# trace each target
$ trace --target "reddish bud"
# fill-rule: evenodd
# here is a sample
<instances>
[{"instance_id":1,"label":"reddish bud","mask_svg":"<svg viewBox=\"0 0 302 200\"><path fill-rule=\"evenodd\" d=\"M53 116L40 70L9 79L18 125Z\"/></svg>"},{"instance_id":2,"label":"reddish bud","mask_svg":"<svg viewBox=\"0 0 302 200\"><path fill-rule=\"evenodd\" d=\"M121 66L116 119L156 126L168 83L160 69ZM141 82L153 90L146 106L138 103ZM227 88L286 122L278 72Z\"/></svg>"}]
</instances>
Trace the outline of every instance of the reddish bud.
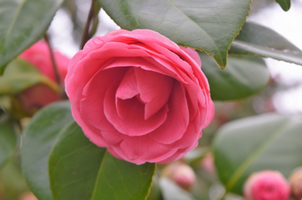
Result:
<instances>
[{"instance_id":1,"label":"reddish bud","mask_svg":"<svg viewBox=\"0 0 302 200\"><path fill-rule=\"evenodd\" d=\"M290 194L289 186L286 180L280 172L267 170L268 171L262 171L255 173L251 174L250 176L245 183L244 188L244 194L245 200L287 200Z\"/></svg>"},{"instance_id":2,"label":"reddish bud","mask_svg":"<svg viewBox=\"0 0 302 200\"><path fill-rule=\"evenodd\" d=\"M296 168L292 174L289 179L291 192L293 197L298 200L301 200L302 198L302 167L297 169Z\"/></svg>"},{"instance_id":3,"label":"reddish bud","mask_svg":"<svg viewBox=\"0 0 302 200\"><path fill-rule=\"evenodd\" d=\"M162 174L164 176L170 179L176 183L177 185L186 190L188 190L192 189L193 185L194 185L196 180L196 176L192 168L186 164L184 163L179 162L175 162L168 165L163 169Z\"/></svg>"}]
</instances>

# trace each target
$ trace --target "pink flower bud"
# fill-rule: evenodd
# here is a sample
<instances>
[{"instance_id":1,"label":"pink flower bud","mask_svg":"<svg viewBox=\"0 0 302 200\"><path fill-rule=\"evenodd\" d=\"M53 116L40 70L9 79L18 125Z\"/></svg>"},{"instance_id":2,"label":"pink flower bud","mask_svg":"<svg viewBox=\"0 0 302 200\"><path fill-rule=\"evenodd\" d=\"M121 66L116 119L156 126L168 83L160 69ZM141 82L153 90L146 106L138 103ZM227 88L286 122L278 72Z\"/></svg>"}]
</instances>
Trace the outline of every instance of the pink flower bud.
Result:
<instances>
[{"instance_id":1,"label":"pink flower bud","mask_svg":"<svg viewBox=\"0 0 302 200\"><path fill-rule=\"evenodd\" d=\"M268 171L262 171L255 173L251 174L250 176L245 183L244 188L244 192L245 200L287 200L289 197L290 193L289 186L286 180L280 172L267 170Z\"/></svg>"},{"instance_id":2,"label":"pink flower bud","mask_svg":"<svg viewBox=\"0 0 302 200\"><path fill-rule=\"evenodd\" d=\"M186 190L188 190L192 189L193 185L194 185L196 180L196 176L192 168L186 164L184 163L179 162L175 162L168 165L163 169L162 174L164 176L165 176L175 182L177 185Z\"/></svg>"},{"instance_id":3,"label":"pink flower bud","mask_svg":"<svg viewBox=\"0 0 302 200\"><path fill-rule=\"evenodd\" d=\"M60 95L51 88L45 84L40 83L29 88L21 92L17 97L20 103L22 108L25 112L32 113L38 109L46 105L56 101L60 101ZM21 54L19 57L20 58L28 62L38 69L42 74L57 84L56 79L50 52L46 42L39 41L33 45ZM58 51L54 51L54 55L60 77L61 82L64 83L64 80L67 73L67 70L70 59L63 55Z\"/></svg>"},{"instance_id":4,"label":"pink flower bud","mask_svg":"<svg viewBox=\"0 0 302 200\"><path fill-rule=\"evenodd\" d=\"M31 193L27 193L23 195L22 195L20 199L21 200L39 200Z\"/></svg>"},{"instance_id":5,"label":"pink flower bud","mask_svg":"<svg viewBox=\"0 0 302 200\"><path fill-rule=\"evenodd\" d=\"M294 171L289 179L291 192L293 197L298 200L301 200L302 198L302 167L300 168L299 168Z\"/></svg>"},{"instance_id":6,"label":"pink flower bud","mask_svg":"<svg viewBox=\"0 0 302 200\"><path fill-rule=\"evenodd\" d=\"M201 162L201 166L204 170L210 174L214 174L215 170L214 162L214 158L213 158L212 154L208 153L210 154L208 154L203 158Z\"/></svg>"}]
</instances>

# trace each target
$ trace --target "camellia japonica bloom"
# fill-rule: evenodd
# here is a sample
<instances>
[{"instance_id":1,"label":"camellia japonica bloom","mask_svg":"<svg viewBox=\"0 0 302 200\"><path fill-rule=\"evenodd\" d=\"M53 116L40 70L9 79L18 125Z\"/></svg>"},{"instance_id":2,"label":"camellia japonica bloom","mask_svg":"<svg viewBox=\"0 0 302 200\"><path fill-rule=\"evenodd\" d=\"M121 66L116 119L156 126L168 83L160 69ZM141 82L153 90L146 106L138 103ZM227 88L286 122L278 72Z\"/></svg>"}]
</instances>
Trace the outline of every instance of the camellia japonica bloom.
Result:
<instances>
[{"instance_id":1,"label":"camellia japonica bloom","mask_svg":"<svg viewBox=\"0 0 302 200\"><path fill-rule=\"evenodd\" d=\"M244 194L245 200L288 200L290 193L289 185L288 184L286 180L280 172L276 171L266 170L267 171L262 171L252 174L247 180L244 186Z\"/></svg>"},{"instance_id":2,"label":"camellia japonica bloom","mask_svg":"<svg viewBox=\"0 0 302 200\"><path fill-rule=\"evenodd\" d=\"M19 100L23 109L30 112L38 109L50 103L57 101L61 99L58 93L45 84L41 83L30 87L23 91L17 96ZM19 57L20 58L30 63L44 75L56 84L58 84L56 80L52 61L50 52L47 43L42 41L39 41L33 45L22 53ZM54 55L58 69L61 81L64 83L64 80L67 73L67 70L70 59L64 55L57 51L54 51Z\"/></svg>"},{"instance_id":3,"label":"camellia japonica bloom","mask_svg":"<svg viewBox=\"0 0 302 200\"><path fill-rule=\"evenodd\" d=\"M85 134L92 142L101 147L106 147L113 156L137 164L148 162L166 163L178 159L198 145L198 139L202 136L202 131L211 121L214 115L214 107L210 95L208 81L200 69L201 65L199 56L193 49L180 47L165 37L151 30L138 30L133 31L119 30L111 32L102 37L96 37L87 42L83 50L79 51L71 60L65 81L66 91L70 99L73 117L80 126Z\"/></svg>"}]
</instances>

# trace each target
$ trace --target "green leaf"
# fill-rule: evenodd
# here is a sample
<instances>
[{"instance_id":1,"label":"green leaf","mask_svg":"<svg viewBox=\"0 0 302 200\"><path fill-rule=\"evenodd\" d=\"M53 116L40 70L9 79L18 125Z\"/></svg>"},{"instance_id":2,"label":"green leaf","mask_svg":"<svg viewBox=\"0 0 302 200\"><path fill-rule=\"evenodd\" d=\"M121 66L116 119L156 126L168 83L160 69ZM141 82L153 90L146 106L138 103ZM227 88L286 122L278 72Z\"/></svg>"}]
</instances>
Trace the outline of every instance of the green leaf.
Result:
<instances>
[{"instance_id":1,"label":"green leaf","mask_svg":"<svg viewBox=\"0 0 302 200\"><path fill-rule=\"evenodd\" d=\"M215 165L220 179L225 186L227 190L235 193L242 194L242 186L249 175L254 172L268 169L280 171L286 177L288 178L293 169L302 165L302 139L302 123L301 119L292 118L272 113L247 118L228 123L219 130L213 146L214 149Z\"/></svg>"},{"instance_id":2,"label":"green leaf","mask_svg":"<svg viewBox=\"0 0 302 200\"><path fill-rule=\"evenodd\" d=\"M14 130L12 121L8 120L7 116L3 115L1 115L0 122L0 169L4 166L9 159L12 158L16 151L17 147L17 138L16 138Z\"/></svg>"},{"instance_id":3,"label":"green leaf","mask_svg":"<svg viewBox=\"0 0 302 200\"><path fill-rule=\"evenodd\" d=\"M1 196L1 200L21 200L20 196L26 192L27 193L28 192L28 188L25 181L21 170L20 161L17 159L11 159L3 168L0 172L0 184Z\"/></svg>"},{"instance_id":4,"label":"green leaf","mask_svg":"<svg viewBox=\"0 0 302 200\"><path fill-rule=\"evenodd\" d=\"M241 56L229 56L227 68L223 70L215 67L216 64L212 58L204 53L199 52L200 57L202 61L202 70L207 77L209 82L210 87L211 97L214 100L227 101L240 99L248 97L257 93L266 87L269 81L270 77L269 72L267 68L265 63L262 58L251 57Z\"/></svg>"},{"instance_id":5,"label":"green leaf","mask_svg":"<svg viewBox=\"0 0 302 200\"><path fill-rule=\"evenodd\" d=\"M63 1L63 0L19 0L0 0L0 68L0 75L2 74L6 66L10 61L35 42L42 37L42 36L47 29L53 17Z\"/></svg>"},{"instance_id":6,"label":"green leaf","mask_svg":"<svg viewBox=\"0 0 302 200\"><path fill-rule=\"evenodd\" d=\"M188 47L192 47L204 51L213 56L219 67L225 68L227 63L227 54L231 43L238 33L246 18L250 7L251 0L227 0L223 1L219 0L197 0L169 0L165 1L161 0L130 0L126 1L122 0L99 0L103 8L110 17L121 27L128 30L139 29L150 29L158 32L164 35L180 45Z\"/></svg>"},{"instance_id":7,"label":"green leaf","mask_svg":"<svg viewBox=\"0 0 302 200\"><path fill-rule=\"evenodd\" d=\"M253 23L248 22L244 24L240 33L233 42L231 48L229 52L230 55L244 55L251 56L270 57L274 59L280 60L297 64L302 65L302 51L295 46L282 36L276 32L266 27Z\"/></svg>"},{"instance_id":8,"label":"green leaf","mask_svg":"<svg viewBox=\"0 0 302 200\"><path fill-rule=\"evenodd\" d=\"M155 164L148 163L141 165L136 165L116 158L112 156L103 148L98 147L91 143L76 123L73 123L68 126L62 132L58 141L52 151L49 160L49 170L50 178L54 199L59 200L73 199L74 200L97 200L101 199L120 200L140 200L145 199L148 195L155 169Z\"/></svg>"},{"instance_id":9,"label":"green leaf","mask_svg":"<svg viewBox=\"0 0 302 200\"><path fill-rule=\"evenodd\" d=\"M59 89L58 85L47 77L43 75L33 66L29 63L21 59L16 59L10 63L7 67L3 75L4 76L0 76L0 95L9 95L16 94L22 91L23 90L28 88L39 83L43 83L47 85L55 91L58 93Z\"/></svg>"},{"instance_id":10,"label":"green leaf","mask_svg":"<svg viewBox=\"0 0 302 200\"><path fill-rule=\"evenodd\" d=\"M49 200L53 199L51 194L48 171L48 158L51 150L61 129L67 124L73 120L70 110L70 102L60 102L58 103L52 104L42 109L32 118L30 122L25 129L23 135L23 141L21 150L22 170L29 187L38 199Z\"/></svg>"},{"instance_id":11,"label":"green leaf","mask_svg":"<svg viewBox=\"0 0 302 200\"><path fill-rule=\"evenodd\" d=\"M288 11L290 8L291 4L291 0L275 0L281 7L284 11Z\"/></svg>"}]
</instances>

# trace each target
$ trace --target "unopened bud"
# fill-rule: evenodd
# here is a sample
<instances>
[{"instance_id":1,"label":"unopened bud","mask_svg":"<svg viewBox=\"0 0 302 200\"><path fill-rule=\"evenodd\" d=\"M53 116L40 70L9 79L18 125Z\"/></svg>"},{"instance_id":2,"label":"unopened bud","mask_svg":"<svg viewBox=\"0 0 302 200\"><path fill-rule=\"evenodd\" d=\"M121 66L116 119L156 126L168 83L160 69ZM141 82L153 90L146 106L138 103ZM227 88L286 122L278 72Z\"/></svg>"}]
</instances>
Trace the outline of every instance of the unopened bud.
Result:
<instances>
[{"instance_id":1,"label":"unopened bud","mask_svg":"<svg viewBox=\"0 0 302 200\"><path fill-rule=\"evenodd\" d=\"M247 180L245 183L244 188L244 194L245 200L288 200L290 193L289 185L288 184L286 180L280 172L267 170L268 171L262 171L255 173L251 174L251 175Z\"/></svg>"},{"instance_id":2,"label":"unopened bud","mask_svg":"<svg viewBox=\"0 0 302 200\"><path fill-rule=\"evenodd\" d=\"M296 168L292 174L289 179L291 192L293 197L298 200L301 200L302 198L302 167L297 169Z\"/></svg>"},{"instance_id":3,"label":"unopened bud","mask_svg":"<svg viewBox=\"0 0 302 200\"><path fill-rule=\"evenodd\" d=\"M192 189L193 185L194 185L196 180L196 176L192 168L186 164L184 163L179 162L175 162L168 165L163 169L162 174L164 176L170 179L176 183L177 185L186 190L188 190Z\"/></svg>"},{"instance_id":4,"label":"unopened bud","mask_svg":"<svg viewBox=\"0 0 302 200\"><path fill-rule=\"evenodd\" d=\"M28 193L24 194L21 196L20 200L39 200L31 193Z\"/></svg>"},{"instance_id":5,"label":"unopened bud","mask_svg":"<svg viewBox=\"0 0 302 200\"><path fill-rule=\"evenodd\" d=\"M202 159L201 164L201 166L204 170L210 174L214 174L215 170L214 163L214 159L212 155L213 154L208 154Z\"/></svg>"}]
</instances>

